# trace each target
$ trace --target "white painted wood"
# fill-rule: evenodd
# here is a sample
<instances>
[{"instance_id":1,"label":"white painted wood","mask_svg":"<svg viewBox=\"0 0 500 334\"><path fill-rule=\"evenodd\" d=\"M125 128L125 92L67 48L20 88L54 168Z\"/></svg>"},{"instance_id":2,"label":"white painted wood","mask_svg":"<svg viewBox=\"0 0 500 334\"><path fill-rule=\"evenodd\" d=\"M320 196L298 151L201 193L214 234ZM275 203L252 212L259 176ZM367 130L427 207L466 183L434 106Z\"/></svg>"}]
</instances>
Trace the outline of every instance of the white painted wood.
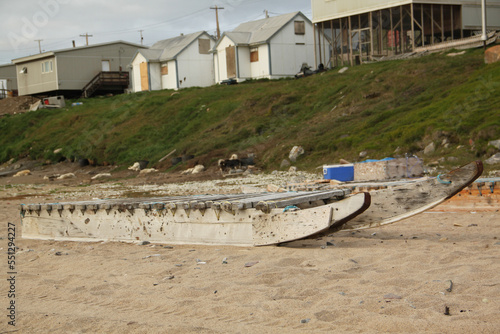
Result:
<instances>
[{"instance_id":1,"label":"white painted wood","mask_svg":"<svg viewBox=\"0 0 500 334\"><path fill-rule=\"evenodd\" d=\"M129 241L147 240L151 242L182 244L211 244L242 245L246 246L272 244L303 238L322 231L343 219L365 209L367 199L365 194L358 194L330 204L293 212L283 212L282 208L272 210L268 215L256 209L240 210L230 213L216 207L202 210L176 208L174 209L148 210L136 208L138 204L122 204L98 205L93 202L80 202L72 204L62 204L65 210L45 210L38 204L26 206L24 212L22 237L32 239L77 240L84 241L102 240Z\"/></svg>"}]
</instances>

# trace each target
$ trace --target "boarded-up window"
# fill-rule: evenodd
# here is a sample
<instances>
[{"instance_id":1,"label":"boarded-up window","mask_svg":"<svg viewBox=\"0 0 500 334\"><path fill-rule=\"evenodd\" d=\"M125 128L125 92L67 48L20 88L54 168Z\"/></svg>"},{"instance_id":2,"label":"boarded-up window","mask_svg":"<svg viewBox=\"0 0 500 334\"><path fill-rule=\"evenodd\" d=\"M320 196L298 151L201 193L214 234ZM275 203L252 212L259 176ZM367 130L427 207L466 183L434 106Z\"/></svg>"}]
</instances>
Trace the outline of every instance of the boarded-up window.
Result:
<instances>
[{"instance_id":1,"label":"boarded-up window","mask_svg":"<svg viewBox=\"0 0 500 334\"><path fill-rule=\"evenodd\" d=\"M141 89L142 91L146 91L149 90L149 86L148 69L148 64L145 62L144 62L140 64L140 69L141 85Z\"/></svg>"},{"instance_id":2,"label":"boarded-up window","mask_svg":"<svg viewBox=\"0 0 500 334\"><path fill-rule=\"evenodd\" d=\"M257 62L259 61L259 57L258 50L256 47L255 49L251 49L250 52L250 61L253 62Z\"/></svg>"},{"instance_id":3,"label":"boarded-up window","mask_svg":"<svg viewBox=\"0 0 500 334\"><path fill-rule=\"evenodd\" d=\"M210 46L210 40L208 39L200 39L202 38L198 39L199 49L199 53L202 54L209 54Z\"/></svg>"},{"instance_id":4,"label":"boarded-up window","mask_svg":"<svg viewBox=\"0 0 500 334\"><path fill-rule=\"evenodd\" d=\"M303 21L294 21L295 30L295 34L298 35L304 35L305 33L305 22Z\"/></svg>"},{"instance_id":5,"label":"boarded-up window","mask_svg":"<svg viewBox=\"0 0 500 334\"><path fill-rule=\"evenodd\" d=\"M236 66L235 47L233 46L228 46L230 47L226 47L225 52L226 50L226 59L227 77L230 78L235 78L236 76Z\"/></svg>"},{"instance_id":6,"label":"boarded-up window","mask_svg":"<svg viewBox=\"0 0 500 334\"><path fill-rule=\"evenodd\" d=\"M161 75L168 75L168 65L163 65L161 68Z\"/></svg>"}]
</instances>

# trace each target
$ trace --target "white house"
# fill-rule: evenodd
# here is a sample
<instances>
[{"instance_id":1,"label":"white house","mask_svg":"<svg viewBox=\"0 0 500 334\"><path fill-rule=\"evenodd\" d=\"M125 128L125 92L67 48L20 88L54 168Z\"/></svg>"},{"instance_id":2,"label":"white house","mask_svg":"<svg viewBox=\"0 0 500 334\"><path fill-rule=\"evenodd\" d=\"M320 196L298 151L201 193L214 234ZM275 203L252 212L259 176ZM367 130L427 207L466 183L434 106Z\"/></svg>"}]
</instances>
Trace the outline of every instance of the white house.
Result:
<instances>
[{"instance_id":1,"label":"white house","mask_svg":"<svg viewBox=\"0 0 500 334\"><path fill-rule=\"evenodd\" d=\"M149 49L138 50L131 63L132 69L132 88L134 92L167 89L176 89L196 86L201 87L209 86L214 84L214 80L212 55L210 51L215 44L215 40L206 31L202 31L186 35L183 35L157 42Z\"/></svg>"},{"instance_id":2,"label":"white house","mask_svg":"<svg viewBox=\"0 0 500 334\"><path fill-rule=\"evenodd\" d=\"M273 79L295 75L300 69L303 62L315 66L313 25L310 20L300 12L296 12L288 14L267 18L242 24L230 32L225 32L218 41L214 49L214 59L215 79L217 83L230 79L243 80L266 78Z\"/></svg>"}]
</instances>

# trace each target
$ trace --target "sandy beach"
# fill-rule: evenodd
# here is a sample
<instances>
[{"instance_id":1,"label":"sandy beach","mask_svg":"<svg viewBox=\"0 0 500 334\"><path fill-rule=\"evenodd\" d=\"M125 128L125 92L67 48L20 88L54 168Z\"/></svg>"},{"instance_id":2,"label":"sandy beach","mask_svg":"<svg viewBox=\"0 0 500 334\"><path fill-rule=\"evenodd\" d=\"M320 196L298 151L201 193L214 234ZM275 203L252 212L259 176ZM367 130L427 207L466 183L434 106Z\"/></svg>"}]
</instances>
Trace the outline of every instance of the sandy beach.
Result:
<instances>
[{"instance_id":1,"label":"sandy beach","mask_svg":"<svg viewBox=\"0 0 500 334\"><path fill-rule=\"evenodd\" d=\"M341 232L318 239L301 240L279 246L243 247L155 244L142 245L117 242L61 242L23 239L18 204L23 203L46 202L69 198L76 200L106 196L117 196L129 192L167 193L173 191L168 185L158 186L143 184L136 179L81 185L81 180L48 182L0 178L0 226L3 280L0 285L3 314L0 324L0 333L320 333L499 333L500 285L498 278L500 267L500 212L426 212L390 226L356 232ZM16 229L15 275L8 274L8 223ZM217 187L242 188L237 179L216 182ZM15 326L9 325L9 304L15 300ZM15 298L7 297L13 285L7 279L14 275ZM247 186L258 186L253 180Z\"/></svg>"}]
</instances>

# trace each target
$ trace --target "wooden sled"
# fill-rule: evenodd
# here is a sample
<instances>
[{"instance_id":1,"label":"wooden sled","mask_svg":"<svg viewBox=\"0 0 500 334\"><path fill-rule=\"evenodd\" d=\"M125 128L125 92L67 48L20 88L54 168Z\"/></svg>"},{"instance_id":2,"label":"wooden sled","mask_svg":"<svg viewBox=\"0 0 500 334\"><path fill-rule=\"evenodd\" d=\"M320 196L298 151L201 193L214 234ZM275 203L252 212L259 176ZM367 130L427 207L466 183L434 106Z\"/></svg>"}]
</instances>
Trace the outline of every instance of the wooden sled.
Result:
<instances>
[{"instance_id":1,"label":"wooden sled","mask_svg":"<svg viewBox=\"0 0 500 334\"><path fill-rule=\"evenodd\" d=\"M330 191L307 192L269 193L233 195L209 195L142 199L87 201L82 202L21 205L22 227L22 237L30 239L41 239L83 241L147 241L159 243L256 246L276 244L301 239L338 226L339 222L345 222L366 210L370 204L370 196L367 192L349 196L349 190L328 190Z\"/></svg>"},{"instance_id":2,"label":"wooden sled","mask_svg":"<svg viewBox=\"0 0 500 334\"><path fill-rule=\"evenodd\" d=\"M328 233L340 231L351 231L377 227L393 223L412 216L432 208L452 197L471 184L482 174L483 169L483 165L481 161L475 161L464 166L433 178L428 179L421 181L408 183L370 192L371 198L371 206L362 214L355 218L345 222L341 222L337 225L329 229Z\"/></svg>"}]
</instances>

